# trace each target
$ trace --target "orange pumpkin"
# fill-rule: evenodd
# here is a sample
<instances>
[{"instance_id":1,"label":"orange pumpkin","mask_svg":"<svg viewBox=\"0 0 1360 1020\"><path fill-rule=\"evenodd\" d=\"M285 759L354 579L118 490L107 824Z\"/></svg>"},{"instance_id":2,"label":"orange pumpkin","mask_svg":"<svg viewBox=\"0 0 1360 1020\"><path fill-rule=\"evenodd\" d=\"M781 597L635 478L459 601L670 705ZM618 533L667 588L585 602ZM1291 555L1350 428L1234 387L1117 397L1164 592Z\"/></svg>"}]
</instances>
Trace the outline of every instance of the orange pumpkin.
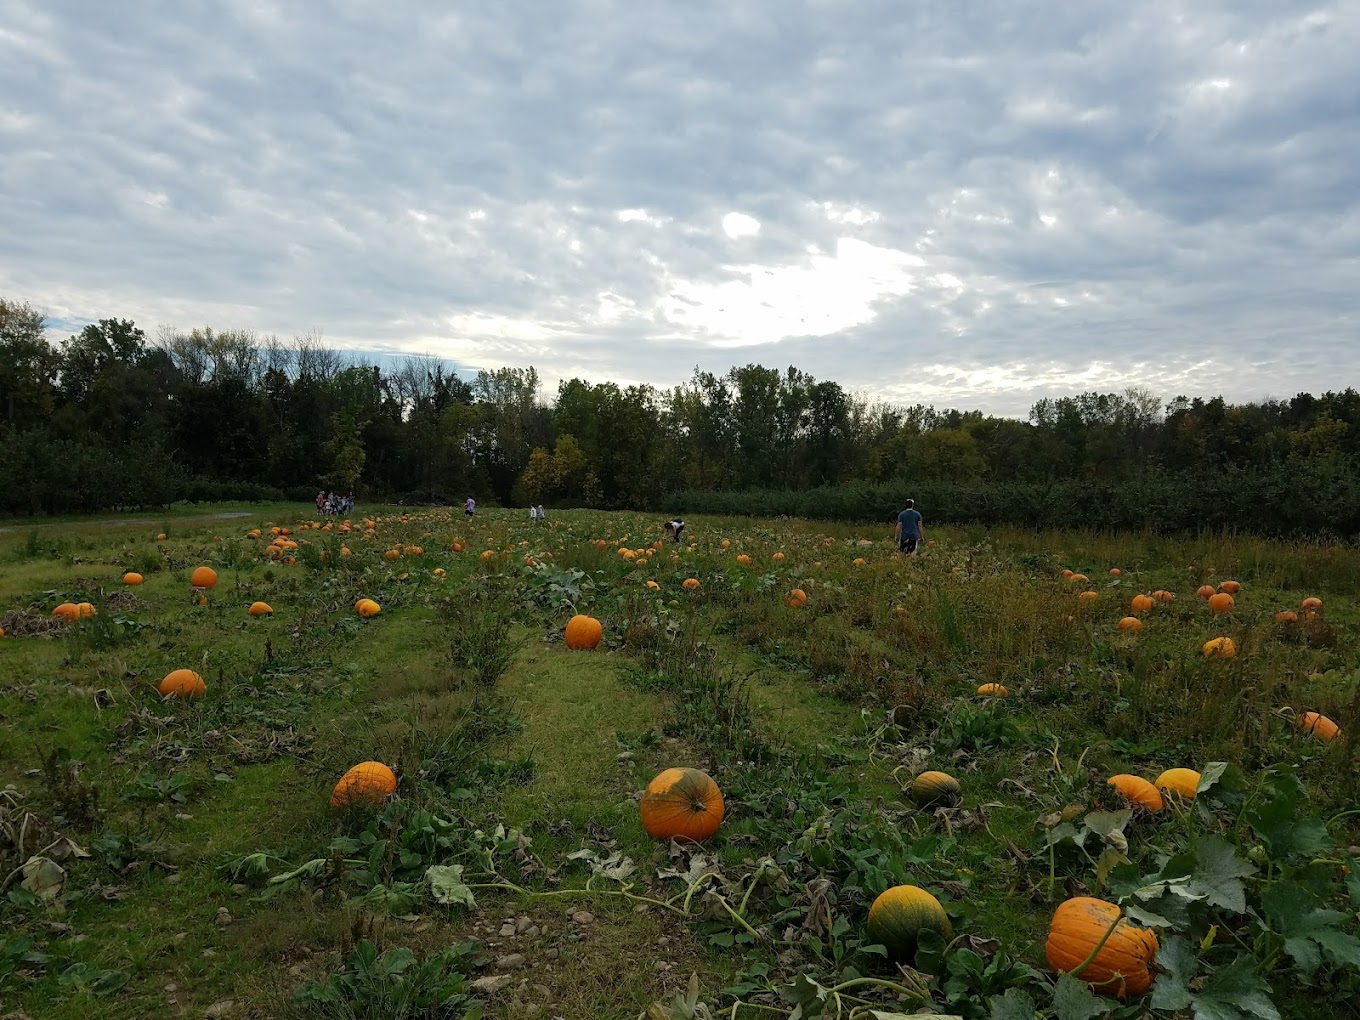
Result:
<instances>
[{"instance_id":1,"label":"orange pumpkin","mask_svg":"<svg viewBox=\"0 0 1360 1020\"><path fill-rule=\"evenodd\" d=\"M1120 576L1122 573L1122 569L1115 567L1109 570L1110 575L1115 576Z\"/></svg>"},{"instance_id":2,"label":"orange pumpkin","mask_svg":"<svg viewBox=\"0 0 1360 1020\"><path fill-rule=\"evenodd\" d=\"M700 581L696 578L687 578L682 582L682 586L686 589L691 591L696 590L700 587Z\"/></svg>"},{"instance_id":3,"label":"orange pumpkin","mask_svg":"<svg viewBox=\"0 0 1360 1020\"><path fill-rule=\"evenodd\" d=\"M1202 652L1205 657L1234 658L1237 651L1234 639L1225 636L1211 639L1202 645Z\"/></svg>"},{"instance_id":4,"label":"orange pumpkin","mask_svg":"<svg viewBox=\"0 0 1360 1020\"><path fill-rule=\"evenodd\" d=\"M564 638L565 643L569 649L578 650L591 650L598 646L602 638L602 624L598 619L582 614L577 614L570 619L565 629Z\"/></svg>"},{"instance_id":5,"label":"orange pumpkin","mask_svg":"<svg viewBox=\"0 0 1360 1020\"><path fill-rule=\"evenodd\" d=\"M217 573L211 567L205 566L200 566L194 570L191 576L191 586L204 589L210 589L215 587L218 580Z\"/></svg>"},{"instance_id":6,"label":"orange pumpkin","mask_svg":"<svg viewBox=\"0 0 1360 1020\"><path fill-rule=\"evenodd\" d=\"M1061 572L1061 576L1066 580L1070 580L1074 576L1074 572L1070 569L1065 569Z\"/></svg>"},{"instance_id":7,"label":"orange pumpkin","mask_svg":"<svg viewBox=\"0 0 1360 1020\"><path fill-rule=\"evenodd\" d=\"M1117 625L1120 631L1136 634L1140 632L1144 628L1142 623L1136 616L1129 616L1121 619Z\"/></svg>"},{"instance_id":8,"label":"orange pumpkin","mask_svg":"<svg viewBox=\"0 0 1360 1020\"><path fill-rule=\"evenodd\" d=\"M1071 573L1067 579L1072 582L1086 582L1090 580L1084 573Z\"/></svg>"},{"instance_id":9,"label":"orange pumpkin","mask_svg":"<svg viewBox=\"0 0 1360 1020\"><path fill-rule=\"evenodd\" d=\"M359 600L356 604L356 610L361 617L370 618L378 615L381 611L380 605L372 599L365 598Z\"/></svg>"},{"instance_id":10,"label":"orange pumpkin","mask_svg":"<svg viewBox=\"0 0 1360 1020\"><path fill-rule=\"evenodd\" d=\"M67 622L72 622L79 618L80 612L75 603L66 602L55 607L51 614L51 617L65 620Z\"/></svg>"},{"instance_id":11,"label":"orange pumpkin","mask_svg":"<svg viewBox=\"0 0 1360 1020\"><path fill-rule=\"evenodd\" d=\"M1330 742L1340 735L1340 727L1331 719L1314 711L1310 711L1304 714L1299 721L1305 733L1309 734L1324 742Z\"/></svg>"},{"instance_id":12,"label":"orange pumpkin","mask_svg":"<svg viewBox=\"0 0 1360 1020\"><path fill-rule=\"evenodd\" d=\"M1199 587L1196 591L1196 596L1206 600L1212 597L1215 593L1215 589L1211 586L1206 584Z\"/></svg>"},{"instance_id":13,"label":"orange pumpkin","mask_svg":"<svg viewBox=\"0 0 1360 1020\"><path fill-rule=\"evenodd\" d=\"M1234 595L1240 591L1241 586L1240 582L1233 580L1225 580L1219 584L1218 590L1221 592Z\"/></svg>"},{"instance_id":14,"label":"orange pumpkin","mask_svg":"<svg viewBox=\"0 0 1360 1020\"><path fill-rule=\"evenodd\" d=\"M777 563L781 562L785 559L785 555L781 552L776 552L773 556L773 561Z\"/></svg>"},{"instance_id":15,"label":"orange pumpkin","mask_svg":"<svg viewBox=\"0 0 1360 1020\"><path fill-rule=\"evenodd\" d=\"M802 588L794 588L788 592L785 598L785 605L791 608L802 608L807 602L807 594Z\"/></svg>"},{"instance_id":16,"label":"orange pumpkin","mask_svg":"<svg viewBox=\"0 0 1360 1020\"><path fill-rule=\"evenodd\" d=\"M164 697L179 697L198 698L203 696L206 691L206 685L202 677L192 670L182 668L173 671L166 675L158 685L158 691Z\"/></svg>"},{"instance_id":17,"label":"orange pumpkin","mask_svg":"<svg viewBox=\"0 0 1360 1020\"><path fill-rule=\"evenodd\" d=\"M252 603L248 609L248 613L253 617L258 617L272 614L273 610L268 604L262 601L257 601Z\"/></svg>"},{"instance_id":18,"label":"orange pumpkin","mask_svg":"<svg viewBox=\"0 0 1360 1020\"><path fill-rule=\"evenodd\" d=\"M736 557L736 561L739 565L748 566L752 563L751 557L747 554L740 554Z\"/></svg>"},{"instance_id":19,"label":"orange pumpkin","mask_svg":"<svg viewBox=\"0 0 1360 1020\"><path fill-rule=\"evenodd\" d=\"M1157 590L1152 593L1152 597L1159 602L1166 604L1172 603L1175 597L1173 593L1167 590Z\"/></svg>"},{"instance_id":20,"label":"orange pumpkin","mask_svg":"<svg viewBox=\"0 0 1360 1020\"><path fill-rule=\"evenodd\" d=\"M978 687L976 692L978 696L998 698L1007 698L1009 694L1008 688L999 683L992 682L983 684Z\"/></svg>"},{"instance_id":21,"label":"orange pumpkin","mask_svg":"<svg viewBox=\"0 0 1360 1020\"><path fill-rule=\"evenodd\" d=\"M360 804L379 806L390 796L396 793L397 779L391 768L378 761L366 761L351 767L341 778L334 788L330 801L330 807L338 809Z\"/></svg>"},{"instance_id":22,"label":"orange pumpkin","mask_svg":"<svg viewBox=\"0 0 1360 1020\"><path fill-rule=\"evenodd\" d=\"M1088 590L1079 593L1078 598L1080 602L1087 603L1093 602L1099 597L1097 592Z\"/></svg>"},{"instance_id":23,"label":"orange pumpkin","mask_svg":"<svg viewBox=\"0 0 1360 1020\"><path fill-rule=\"evenodd\" d=\"M1140 594L1133 597L1130 604L1131 611L1136 614L1146 612L1152 609L1154 605L1153 598L1145 594Z\"/></svg>"},{"instance_id":24,"label":"orange pumpkin","mask_svg":"<svg viewBox=\"0 0 1360 1020\"><path fill-rule=\"evenodd\" d=\"M724 803L721 791L712 778L700 770L689 768L671 768L662 772L649 783L640 802L641 819L647 833L654 838L702 841L716 833L724 814Z\"/></svg>"},{"instance_id":25,"label":"orange pumpkin","mask_svg":"<svg viewBox=\"0 0 1360 1020\"><path fill-rule=\"evenodd\" d=\"M1276 622L1285 623L1293 623L1298 621L1298 614L1291 610L1283 610L1276 613L1274 618Z\"/></svg>"},{"instance_id":26,"label":"orange pumpkin","mask_svg":"<svg viewBox=\"0 0 1360 1020\"><path fill-rule=\"evenodd\" d=\"M659 583L654 580L647 580L646 585L647 589L653 591L659 591L661 587Z\"/></svg>"},{"instance_id":27,"label":"orange pumpkin","mask_svg":"<svg viewBox=\"0 0 1360 1020\"><path fill-rule=\"evenodd\" d=\"M133 586L141 585L144 581L143 575L136 572L129 571L123 575L122 582L124 585Z\"/></svg>"},{"instance_id":28,"label":"orange pumpkin","mask_svg":"<svg viewBox=\"0 0 1360 1020\"><path fill-rule=\"evenodd\" d=\"M82 619L91 617L96 614L96 609L90 602L81 602L76 604L77 616Z\"/></svg>"},{"instance_id":29,"label":"orange pumpkin","mask_svg":"<svg viewBox=\"0 0 1360 1020\"><path fill-rule=\"evenodd\" d=\"M1106 784L1113 786L1129 801L1154 812L1160 811L1165 807L1160 793L1154 785L1146 780L1132 775L1122 774L1111 777Z\"/></svg>"},{"instance_id":30,"label":"orange pumpkin","mask_svg":"<svg viewBox=\"0 0 1360 1020\"><path fill-rule=\"evenodd\" d=\"M1164 771L1153 783L1158 789L1175 793L1187 799L1194 799L1196 795L1201 776L1199 772L1186 768L1172 768Z\"/></svg>"},{"instance_id":31,"label":"orange pumpkin","mask_svg":"<svg viewBox=\"0 0 1360 1020\"><path fill-rule=\"evenodd\" d=\"M1075 897L1060 904L1053 916L1046 945L1046 956L1051 968L1060 973L1071 972L1083 964L1114 924L1114 930L1078 977L1099 991L1123 997L1144 995L1151 986L1154 977L1149 969L1159 949L1158 940L1152 931L1136 927L1123 917L1117 905L1090 897Z\"/></svg>"},{"instance_id":32,"label":"orange pumpkin","mask_svg":"<svg viewBox=\"0 0 1360 1020\"><path fill-rule=\"evenodd\" d=\"M1232 611L1235 606L1235 601L1232 595L1226 592L1219 592L1210 596L1208 600L1209 607L1216 613L1226 613Z\"/></svg>"},{"instance_id":33,"label":"orange pumpkin","mask_svg":"<svg viewBox=\"0 0 1360 1020\"><path fill-rule=\"evenodd\" d=\"M1310 615L1315 613L1322 608L1322 599L1315 597L1308 597L1303 600L1301 607L1306 613Z\"/></svg>"},{"instance_id":34,"label":"orange pumpkin","mask_svg":"<svg viewBox=\"0 0 1360 1020\"><path fill-rule=\"evenodd\" d=\"M159 542L167 540L167 535L164 533L158 533L155 540Z\"/></svg>"}]
</instances>

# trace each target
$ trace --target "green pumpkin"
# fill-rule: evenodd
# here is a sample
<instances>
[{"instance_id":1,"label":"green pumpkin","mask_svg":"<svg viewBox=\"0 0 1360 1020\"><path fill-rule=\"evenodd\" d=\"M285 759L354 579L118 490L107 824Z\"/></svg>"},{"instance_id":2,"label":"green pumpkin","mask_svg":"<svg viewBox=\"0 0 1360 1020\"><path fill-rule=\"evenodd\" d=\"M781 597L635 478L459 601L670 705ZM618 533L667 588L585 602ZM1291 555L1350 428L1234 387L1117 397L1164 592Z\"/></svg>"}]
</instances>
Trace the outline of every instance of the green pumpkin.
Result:
<instances>
[{"instance_id":1,"label":"green pumpkin","mask_svg":"<svg viewBox=\"0 0 1360 1020\"><path fill-rule=\"evenodd\" d=\"M890 959L899 962L911 962L914 958L920 932L928 929L937 932L947 941L952 937L952 928L943 907L932 894L914 885L900 885L887 890L875 900L870 910L868 921L868 935L871 943L881 944L887 949Z\"/></svg>"},{"instance_id":2,"label":"green pumpkin","mask_svg":"<svg viewBox=\"0 0 1360 1020\"><path fill-rule=\"evenodd\" d=\"M961 799L961 787L958 781L946 773L937 771L928 771L920 774L913 781L910 787L910 796L917 805L923 807L943 806L952 807L958 804Z\"/></svg>"}]
</instances>

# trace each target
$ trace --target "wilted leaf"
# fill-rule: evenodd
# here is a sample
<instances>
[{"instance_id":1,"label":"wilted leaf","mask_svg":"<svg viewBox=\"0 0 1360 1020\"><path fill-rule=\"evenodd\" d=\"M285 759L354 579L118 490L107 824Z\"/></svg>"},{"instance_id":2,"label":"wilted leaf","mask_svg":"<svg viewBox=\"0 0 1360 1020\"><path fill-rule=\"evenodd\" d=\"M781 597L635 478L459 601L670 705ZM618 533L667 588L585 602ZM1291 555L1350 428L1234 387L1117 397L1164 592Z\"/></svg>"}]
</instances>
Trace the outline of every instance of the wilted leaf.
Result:
<instances>
[{"instance_id":1,"label":"wilted leaf","mask_svg":"<svg viewBox=\"0 0 1360 1020\"><path fill-rule=\"evenodd\" d=\"M995 996L990 999L991 1012L989 1020L1034 1020L1036 1012L1034 1000L1027 993L1011 987L1003 996Z\"/></svg>"},{"instance_id":2,"label":"wilted leaf","mask_svg":"<svg viewBox=\"0 0 1360 1020\"><path fill-rule=\"evenodd\" d=\"M431 894L438 903L449 905L462 905L472 909L476 908L475 898L471 889L462 881L463 867L459 865L438 865L427 868L426 879L430 887Z\"/></svg>"},{"instance_id":3,"label":"wilted leaf","mask_svg":"<svg viewBox=\"0 0 1360 1020\"><path fill-rule=\"evenodd\" d=\"M60 893L65 881L66 873L64 869L49 858L41 856L33 856L22 867L23 878L21 886L42 900L54 900Z\"/></svg>"}]
</instances>

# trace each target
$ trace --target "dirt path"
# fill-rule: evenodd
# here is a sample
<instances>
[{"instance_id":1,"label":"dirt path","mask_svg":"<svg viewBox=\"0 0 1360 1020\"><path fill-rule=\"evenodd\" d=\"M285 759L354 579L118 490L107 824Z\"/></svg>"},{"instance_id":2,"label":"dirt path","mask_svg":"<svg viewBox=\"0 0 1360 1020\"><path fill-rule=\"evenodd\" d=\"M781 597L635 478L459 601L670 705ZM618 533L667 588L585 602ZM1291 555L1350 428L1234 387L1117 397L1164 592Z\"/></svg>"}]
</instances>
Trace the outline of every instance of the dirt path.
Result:
<instances>
[{"instance_id":1,"label":"dirt path","mask_svg":"<svg viewBox=\"0 0 1360 1020\"><path fill-rule=\"evenodd\" d=\"M248 512L217 512L219 513L197 514L173 518L143 519L124 519L118 518L88 521L79 521L80 525L98 526L141 525L159 524L167 520L176 521L192 521L233 519L253 516ZM36 522L30 525L0 526L0 533L4 533L31 528L38 528L72 524L71 520L63 519L58 521Z\"/></svg>"}]
</instances>

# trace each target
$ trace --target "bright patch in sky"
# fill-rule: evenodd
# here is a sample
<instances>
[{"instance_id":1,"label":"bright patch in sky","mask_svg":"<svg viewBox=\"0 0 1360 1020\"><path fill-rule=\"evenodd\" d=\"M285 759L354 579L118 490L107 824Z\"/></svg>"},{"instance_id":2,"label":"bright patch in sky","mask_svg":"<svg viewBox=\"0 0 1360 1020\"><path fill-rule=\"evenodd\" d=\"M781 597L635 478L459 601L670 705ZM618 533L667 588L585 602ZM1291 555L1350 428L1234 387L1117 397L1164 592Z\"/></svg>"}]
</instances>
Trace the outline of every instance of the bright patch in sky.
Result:
<instances>
[{"instance_id":1,"label":"bright patch in sky","mask_svg":"<svg viewBox=\"0 0 1360 1020\"><path fill-rule=\"evenodd\" d=\"M916 283L916 270L926 264L919 256L845 237L836 240L835 255L810 254L805 262L793 265L728 267L732 278L720 283L679 282L659 309L669 323L702 331L715 347L774 343L791 336L826 336L873 320L880 302L909 294Z\"/></svg>"},{"instance_id":2,"label":"bright patch in sky","mask_svg":"<svg viewBox=\"0 0 1360 1020\"><path fill-rule=\"evenodd\" d=\"M753 217L739 212L729 212L722 219L722 229L729 238L736 239L755 236L760 233L761 223Z\"/></svg>"}]
</instances>

